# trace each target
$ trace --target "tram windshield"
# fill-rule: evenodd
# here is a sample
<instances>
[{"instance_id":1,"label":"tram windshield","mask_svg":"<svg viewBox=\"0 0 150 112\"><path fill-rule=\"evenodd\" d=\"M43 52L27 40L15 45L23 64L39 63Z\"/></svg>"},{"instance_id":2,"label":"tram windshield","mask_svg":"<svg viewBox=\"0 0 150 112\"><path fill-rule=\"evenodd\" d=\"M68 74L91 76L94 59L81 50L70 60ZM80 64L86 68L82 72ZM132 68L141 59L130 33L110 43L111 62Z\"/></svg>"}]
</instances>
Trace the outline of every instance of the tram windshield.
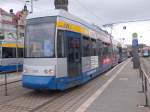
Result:
<instances>
[{"instance_id":1,"label":"tram windshield","mask_svg":"<svg viewBox=\"0 0 150 112\"><path fill-rule=\"evenodd\" d=\"M55 24L54 19L52 22L50 17L46 18L40 18L32 19L27 21L26 33L25 44L25 57L28 58L49 58L54 57L54 44L55 28Z\"/></svg>"}]
</instances>

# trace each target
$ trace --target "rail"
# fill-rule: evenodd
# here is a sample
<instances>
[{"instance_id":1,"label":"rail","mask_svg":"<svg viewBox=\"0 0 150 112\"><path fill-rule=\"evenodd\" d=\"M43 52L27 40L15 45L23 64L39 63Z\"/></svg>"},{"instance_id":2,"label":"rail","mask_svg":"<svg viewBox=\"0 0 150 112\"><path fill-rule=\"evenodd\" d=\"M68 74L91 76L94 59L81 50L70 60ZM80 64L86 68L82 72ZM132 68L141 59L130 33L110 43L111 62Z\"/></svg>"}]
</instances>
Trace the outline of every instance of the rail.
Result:
<instances>
[{"instance_id":1,"label":"rail","mask_svg":"<svg viewBox=\"0 0 150 112\"><path fill-rule=\"evenodd\" d=\"M141 105L144 107L149 107L149 103L148 99L149 101L148 96L148 84L150 87L150 78L142 67L139 68L140 75L142 82L142 91L140 92L144 93L145 99L145 105Z\"/></svg>"},{"instance_id":2,"label":"rail","mask_svg":"<svg viewBox=\"0 0 150 112\"><path fill-rule=\"evenodd\" d=\"M3 86L5 87L5 96L8 96L8 85L11 84L18 82L20 82L22 80L20 79L8 82L8 74L11 74L7 72L0 72L0 76L4 76L4 83L1 83L0 81L0 87Z\"/></svg>"}]
</instances>

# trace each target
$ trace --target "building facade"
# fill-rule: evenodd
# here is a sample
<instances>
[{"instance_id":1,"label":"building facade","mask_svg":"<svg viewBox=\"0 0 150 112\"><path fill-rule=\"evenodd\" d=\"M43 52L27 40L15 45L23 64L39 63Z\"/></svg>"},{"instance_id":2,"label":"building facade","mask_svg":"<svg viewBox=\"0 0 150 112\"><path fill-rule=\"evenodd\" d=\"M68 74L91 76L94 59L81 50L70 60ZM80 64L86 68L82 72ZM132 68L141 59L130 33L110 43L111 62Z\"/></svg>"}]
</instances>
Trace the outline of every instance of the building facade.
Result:
<instances>
[{"instance_id":1,"label":"building facade","mask_svg":"<svg viewBox=\"0 0 150 112\"><path fill-rule=\"evenodd\" d=\"M24 38L25 34L26 20L27 14L28 16L28 11L26 6L23 7L25 8L21 11L19 11L16 13L17 21L17 35L18 39L23 38Z\"/></svg>"},{"instance_id":2,"label":"building facade","mask_svg":"<svg viewBox=\"0 0 150 112\"><path fill-rule=\"evenodd\" d=\"M7 12L1 8L0 9L0 40L1 42L8 41L6 42L10 41L12 42L12 41L16 42L17 41L22 43L23 39L24 41L25 32L26 22L26 18L28 14L28 11L26 6L23 7L25 8L21 11L19 11L15 14L14 15L13 10L10 10L10 13Z\"/></svg>"},{"instance_id":3,"label":"building facade","mask_svg":"<svg viewBox=\"0 0 150 112\"><path fill-rule=\"evenodd\" d=\"M17 36L16 31L17 33L17 21L15 17L17 17L13 14L11 14L0 8L0 36L1 38L0 39L6 41L12 40L16 40Z\"/></svg>"}]
</instances>

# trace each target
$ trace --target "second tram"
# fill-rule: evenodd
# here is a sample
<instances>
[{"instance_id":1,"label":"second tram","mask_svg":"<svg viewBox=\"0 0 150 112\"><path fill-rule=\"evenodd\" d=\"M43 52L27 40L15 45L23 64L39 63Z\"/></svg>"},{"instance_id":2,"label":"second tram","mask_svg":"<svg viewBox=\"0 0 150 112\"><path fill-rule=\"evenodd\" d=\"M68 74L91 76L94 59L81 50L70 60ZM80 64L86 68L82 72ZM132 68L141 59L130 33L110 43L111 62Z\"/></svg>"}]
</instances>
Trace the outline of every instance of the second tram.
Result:
<instances>
[{"instance_id":1,"label":"second tram","mask_svg":"<svg viewBox=\"0 0 150 112\"><path fill-rule=\"evenodd\" d=\"M148 47L144 47L142 50L142 53L143 57L149 57L149 52L150 52Z\"/></svg>"},{"instance_id":2,"label":"second tram","mask_svg":"<svg viewBox=\"0 0 150 112\"><path fill-rule=\"evenodd\" d=\"M6 38L2 40L0 40L0 72L7 72L18 71L22 71L23 67L23 51L24 47L23 43L23 39L18 40L10 38L8 38L10 39Z\"/></svg>"}]
</instances>

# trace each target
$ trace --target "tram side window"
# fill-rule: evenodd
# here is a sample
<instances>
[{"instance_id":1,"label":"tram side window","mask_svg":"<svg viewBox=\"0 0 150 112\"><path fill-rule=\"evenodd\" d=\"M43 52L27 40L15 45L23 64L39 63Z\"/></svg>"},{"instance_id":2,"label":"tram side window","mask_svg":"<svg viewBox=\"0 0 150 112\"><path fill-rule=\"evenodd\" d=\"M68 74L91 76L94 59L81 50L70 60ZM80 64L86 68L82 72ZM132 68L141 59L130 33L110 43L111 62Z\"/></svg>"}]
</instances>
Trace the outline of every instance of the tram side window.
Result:
<instances>
[{"instance_id":1,"label":"tram side window","mask_svg":"<svg viewBox=\"0 0 150 112\"><path fill-rule=\"evenodd\" d=\"M104 46L103 55L106 56L108 55L108 45L104 43Z\"/></svg>"},{"instance_id":2,"label":"tram side window","mask_svg":"<svg viewBox=\"0 0 150 112\"><path fill-rule=\"evenodd\" d=\"M18 57L19 58L23 58L23 48L19 48L17 49L18 51L18 55L17 53Z\"/></svg>"},{"instance_id":3,"label":"tram side window","mask_svg":"<svg viewBox=\"0 0 150 112\"><path fill-rule=\"evenodd\" d=\"M120 47L118 47L119 51L119 54L122 54L122 48Z\"/></svg>"},{"instance_id":4,"label":"tram side window","mask_svg":"<svg viewBox=\"0 0 150 112\"><path fill-rule=\"evenodd\" d=\"M102 56L103 49L103 45L101 41L98 41L97 44L98 52L98 56Z\"/></svg>"},{"instance_id":5,"label":"tram side window","mask_svg":"<svg viewBox=\"0 0 150 112\"><path fill-rule=\"evenodd\" d=\"M82 54L83 52L82 56L84 57L86 57L90 56L90 41L89 37L83 36L83 43L82 41L83 49L83 50Z\"/></svg>"},{"instance_id":6,"label":"tram side window","mask_svg":"<svg viewBox=\"0 0 150 112\"><path fill-rule=\"evenodd\" d=\"M114 54L118 54L118 50L117 46L114 46Z\"/></svg>"},{"instance_id":7,"label":"tram side window","mask_svg":"<svg viewBox=\"0 0 150 112\"><path fill-rule=\"evenodd\" d=\"M64 31L60 30L58 30L57 37L57 52L58 58L62 58L66 56L65 49L65 44Z\"/></svg>"},{"instance_id":8,"label":"tram side window","mask_svg":"<svg viewBox=\"0 0 150 112\"><path fill-rule=\"evenodd\" d=\"M16 58L16 48L9 48L3 47L2 50L2 57L5 58Z\"/></svg>"},{"instance_id":9,"label":"tram side window","mask_svg":"<svg viewBox=\"0 0 150 112\"><path fill-rule=\"evenodd\" d=\"M110 45L108 45L108 53L111 57L112 53L112 46Z\"/></svg>"},{"instance_id":10,"label":"tram side window","mask_svg":"<svg viewBox=\"0 0 150 112\"><path fill-rule=\"evenodd\" d=\"M96 48L97 50L96 45L96 40L95 39L91 39L91 56L96 56L97 52L97 51Z\"/></svg>"}]
</instances>

